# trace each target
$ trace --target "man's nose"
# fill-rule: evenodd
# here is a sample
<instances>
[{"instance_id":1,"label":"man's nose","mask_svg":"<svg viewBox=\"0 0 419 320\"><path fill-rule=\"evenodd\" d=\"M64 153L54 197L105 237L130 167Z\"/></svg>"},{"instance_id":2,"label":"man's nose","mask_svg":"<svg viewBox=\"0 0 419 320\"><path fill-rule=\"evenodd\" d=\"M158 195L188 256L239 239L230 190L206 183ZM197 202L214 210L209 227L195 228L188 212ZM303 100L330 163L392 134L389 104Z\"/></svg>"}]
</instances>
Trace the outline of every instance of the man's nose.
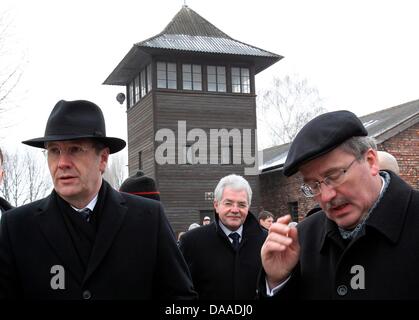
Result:
<instances>
[{"instance_id":1,"label":"man's nose","mask_svg":"<svg viewBox=\"0 0 419 320\"><path fill-rule=\"evenodd\" d=\"M336 195L336 190L332 187L329 186L324 183L323 182L320 186L321 192L319 196L321 200L321 202L325 202L326 203L333 199Z\"/></svg>"},{"instance_id":2,"label":"man's nose","mask_svg":"<svg viewBox=\"0 0 419 320\"><path fill-rule=\"evenodd\" d=\"M238 203L233 203L231 209L232 212L238 212L240 208Z\"/></svg>"},{"instance_id":3,"label":"man's nose","mask_svg":"<svg viewBox=\"0 0 419 320\"><path fill-rule=\"evenodd\" d=\"M61 152L58 157L58 167L62 168L63 167L67 167L71 166L71 158L67 152Z\"/></svg>"}]
</instances>

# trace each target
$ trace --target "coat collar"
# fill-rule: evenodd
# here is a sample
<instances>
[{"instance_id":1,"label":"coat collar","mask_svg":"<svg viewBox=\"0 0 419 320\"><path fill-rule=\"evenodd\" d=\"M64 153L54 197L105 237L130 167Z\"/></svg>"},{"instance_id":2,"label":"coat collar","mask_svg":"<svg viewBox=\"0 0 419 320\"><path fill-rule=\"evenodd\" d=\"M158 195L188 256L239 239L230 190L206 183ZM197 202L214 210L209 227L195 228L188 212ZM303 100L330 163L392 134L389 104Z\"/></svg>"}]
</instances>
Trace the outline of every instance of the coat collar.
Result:
<instances>
[{"instance_id":1,"label":"coat collar","mask_svg":"<svg viewBox=\"0 0 419 320\"><path fill-rule=\"evenodd\" d=\"M120 228L128 208L124 205L125 201L118 191L113 189L107 182L103 180L106 189L103 210L101 213L100 223L97 231L96 238L85 275L74 247L71 238L61 214L59 214L59 208L55 198L57 195L54 190L52 194L39 203L36 216L41 229L44 235L56 254L63 262L79 283L85 282L92 274L100 264L112 244L113 240Z\"/></svg>"},{"instance_id":2,"label":"coat collar","mask_svg":"<svg viewBox=\"0 0 419 320\"><path fill-rule=\"evenodd\" d=\"M13 207L8 201L1 197L0 198L0 209L1 207L2 211L6 211L12 209Z\"/></svg>"},{"instance_id":3,"label":"coat collar","mask_svg":"<svg viewBox=\"0 0 419 320\"><path fill-rule=\"evenodd\" d=\"M56 200L57 195L54 190L49 196L39 203L37 210L36 217L42 232L55 253L63 263L64 268L69 270L80 284L82 283L83 268L81 264L76 251L72 243L71 238L61 214L59 213L60 209Z\"/></svg>"},{"instance_id":4,"label":"coat collar","mask_svg":"<svg viewBox=\"0 0 419 320\"><path fill-rule=\"evenodd\" d=\"M243 228L242 237L244 239L249 236L256 235L257 235L261 232L262 228L259 224L255 216L249 211L247 216L243 224ZM222 234L225 235L224 231L219 227L219 222L220 220L217 212L215 210L214 212L215 220L213 223L217 232Z\"/></svg>"},{"instance_id":5,"label":"coat collar","mask_svg":"<svg viewBox=\"0 0 419 320\"><path fill-rule=\"evenodd\" d=\"M390 174L391 180L389 185L383 197L376 207L369 218L366 222L366 225L377 230L394 243L397 243L402 233L406 218L409 204L412 194L412 188L398 176L391 172L387 172Z\"/></svg>"},{"instance_id":6,"label":"coat collar","mask_svg":"<svg viewBox=\"0 0 419 320\"><path fill-rule=\"evenodd\" d=\"M95 243L93 247L92 252L84 279L84 283L88 279L100 264L111 246L116 235L121 227L128 209L125 205L125 201L119 192L113 189L107 182L103 180L107 189L105 195L103 210L101 214L100 223L97 231Z\"/></svg>"},{"instance_id":7,"label":"coat collar","mask_svg":"<svg viewBox=\"0 0 419 320\"><path fill-rule=\"evenodd\" d=\"M382 198L365 223L365 229L363 234L368 233L368 229L374 229L380 233L393 243L397 243L401 235L406 218L409 202L412 195L412 188L399 177L391 172L388 172L391 179L389 185ZM325 218L323 235L321 236L320 250L322 250L328 239L336 242L339 232L336 223L329 219Z\"/></svg>"}]
</instances>

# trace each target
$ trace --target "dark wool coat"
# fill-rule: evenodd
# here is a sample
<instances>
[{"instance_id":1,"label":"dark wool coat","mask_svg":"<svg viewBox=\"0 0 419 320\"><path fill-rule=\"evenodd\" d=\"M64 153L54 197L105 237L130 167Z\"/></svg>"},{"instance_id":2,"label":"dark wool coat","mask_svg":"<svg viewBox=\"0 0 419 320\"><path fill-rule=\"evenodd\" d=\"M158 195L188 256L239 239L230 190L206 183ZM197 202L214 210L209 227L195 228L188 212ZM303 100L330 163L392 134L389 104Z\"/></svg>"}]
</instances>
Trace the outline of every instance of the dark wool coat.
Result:
<instances>
[{"instance_id":1,"label":"dark wool coat","mask_svg":"<svg viewBox=\"0 0 419 320\"><path fill-rule=\"evenodd\" d=\"M118 192L107 185L102 212L89 262L85 273L63 218L52 196L7 212L2 215L0 237L0 298L55 299L188 299L196 297L185 261L177 246L172 230L166 218L162 207L159 202L140 197ZM58 280L60 270L64 272L64 289L63 282Z\"/></svg>"},{"instance_id":2,"label":"dark wool coat","mask_svg":"<svg viewBox=\"0 0 419 320\"><path fill-rule=\"evenodd\" d=\"M261 269L261 262L260 253L261 247L266 238L267 234L259 225L255 217L249 212L243 226L242 238L238 252L234 250L232 244L218 224L219 222L218 214L215 214L215 221L208 225L197 228L187 232L181 237L180 246L190 270L195 289L198 293L199 299L205 300L248 299L253 299L256 297L257 281L258 274Z\"/></svg>"},{"instance_id":3,"label":"dark wool coat","mask_svg":"<svg viewBox=\"0 0 419 320\"><path fill-rule=\"evenodd\" d=\"M4 198L0 197L0 209L3 213L4 212L13 208L10 203L6 200Z\"/></svg>"},{"instance_id":4,"label":"dark wool coat","mask_svg":"<svg viewBox=\"0 0 419 320\"><path fill-rule=\"evenodd\" d=\"M419 299L419 192L414 190L400 178L389 171L391 178L390 184L377 206L371 213L361 234L345 246L335 223L327 219L323 211L317 212L300 223L298 227L301 251L300 261L288 283L277 294L277 298L328 299ZM261 285L261 293L267 292L262 278Z\"/></svg>"}]
</instances>

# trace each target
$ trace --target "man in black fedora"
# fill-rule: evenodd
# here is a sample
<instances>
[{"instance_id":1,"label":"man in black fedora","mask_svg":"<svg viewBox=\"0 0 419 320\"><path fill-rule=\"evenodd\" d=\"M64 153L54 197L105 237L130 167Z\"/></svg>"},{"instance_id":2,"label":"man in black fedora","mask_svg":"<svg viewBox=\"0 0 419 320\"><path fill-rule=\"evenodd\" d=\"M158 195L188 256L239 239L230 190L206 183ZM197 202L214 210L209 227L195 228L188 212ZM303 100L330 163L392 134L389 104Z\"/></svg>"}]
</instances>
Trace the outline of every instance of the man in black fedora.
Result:
<instances>
[{"instance_id":1,"label":"man in black fedora","mask_svg":"<svg viewBox=\"0 0 419 320\"><path fill-rule=\"evenodd\" d=\"M308 122L298 133L291 145L284 166L284 176L290 176L300 171L304 183L300 187L304 196L314 198L322 210L307 217L295 227L288 226L291 216L280 217L272 226L261 251L262 262L266 277L261 277L260 294L281 298L349 300L419 299L419 238L418 234L419 218L419 193L391 171L380 171L376 145L359 119L351 112L342 110L323 114Z\"/></svg>"},{"instance_id":2,"label":"man in black fedora","mask_svg":"<svg viewBox=\"0 0 419 320\"><path fill-rule=\"evenodd\" d=\"M0 298L46 299L194 299L196 295L193 289L188 269L178 247L172 230L166 218L160 203L116 191L101 177L106 167L109 155L123 149L126 144L124 140L106 136L104 117L99 107L92 102L80 100L76 101L59 101L52 111L47 123L44 137L23 141L27 145L46 149L49 168L54 186L52 193L46 198L10 211L2 216L0 235Z\"/></svg>"}]
</instances>

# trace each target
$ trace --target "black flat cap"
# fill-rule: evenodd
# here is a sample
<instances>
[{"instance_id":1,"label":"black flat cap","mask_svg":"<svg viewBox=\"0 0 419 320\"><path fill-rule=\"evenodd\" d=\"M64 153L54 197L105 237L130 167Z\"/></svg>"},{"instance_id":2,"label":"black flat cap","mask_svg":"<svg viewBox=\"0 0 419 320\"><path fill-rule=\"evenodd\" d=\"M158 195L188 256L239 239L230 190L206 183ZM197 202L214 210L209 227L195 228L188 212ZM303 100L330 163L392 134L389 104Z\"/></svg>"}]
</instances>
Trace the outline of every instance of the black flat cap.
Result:
<instances>
[{"instance_id":1,"label":"black flat cap","mask_svg":"<svg viewBox=\"0 0 419 320\"><path fill-rule=\"evenodd\" d=\"M136 174L128 178L122 183L120 187L120 191L141 196L152 199L160 201L160 195L159 197L160 192L157 190L155 181L151 177L145 176L141 170L138 170Z\"/></svg>"},{"instance_id":2,"label":"black flat cap","mask_svg":"<svg viewBox=\"0 0 419 320\"><path fill-rule=\"evenodd\" d=\"M307 162L327 153L335 148L348 139L355 136L368 136L367 131L358 117L350 111L341 110L320 115L308 122L298 133L291 144L284 166L284 175L288 177L296 173L301 165Z\"/></svg>"}]
</instances>

